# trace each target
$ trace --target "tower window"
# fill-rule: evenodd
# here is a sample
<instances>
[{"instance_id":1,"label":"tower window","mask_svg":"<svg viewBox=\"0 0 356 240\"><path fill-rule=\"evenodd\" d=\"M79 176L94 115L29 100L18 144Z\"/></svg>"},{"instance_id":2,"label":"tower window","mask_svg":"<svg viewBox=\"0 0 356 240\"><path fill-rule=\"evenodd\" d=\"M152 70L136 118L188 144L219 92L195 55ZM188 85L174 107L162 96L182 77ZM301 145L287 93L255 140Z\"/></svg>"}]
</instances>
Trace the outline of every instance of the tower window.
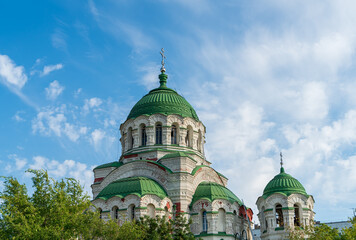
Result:
<instances>
[{"instance_id":1,"label":"tower window","mask_svg":"<svg viewBox=\"0 0 356 240\"><path fill-rule=\"evenodd\" d=\"M300 226L300 218L299 211L299 207L296 203L294 206L294 226Z\"/></svg>"},{"instance_id":2,"label":"tower window","mask_svg":"<svg viewBox=\"0 0 356 240\"><path fill-rule=\"evenodd\" d=\"M277 227L283 227L284 225L283 214L282 210L282 206L279 204L277 205L276 206L276 210L275 208L276 216L276 221Z\"/></svg>"},{"instance_id":3,"label":"tower window","mask_svg":"<svg viewBox=\"0 0 356 240\"><path fill-rule=\"evenodd\" d=\"M202 213L202 232L207 232L208 228L207 212L204 210Z\"/></svg>"},{"instance_id":4,"label":"tower window","mask_svg":"<svg viewBox=\"0 0 356 240\"><path fill-rule=\"evenodd\" d=\"M102 209L100 207L98 210L100 219L102 219Z\"/></svg>"},{"instance_id":5,"label":"tower window","mask_svg":"<svg viewBox=\"0 0 356 240\"><path fill-rule=\"evenodd\" d=\"M131 204L128 209L129 218L130 220L134 220L135 218L135 205L133 204Z\"/></svg>"},{"instance_id":6,"label":"tower window","mask_svg":"<svg viewBox=\"0 0 356 240\"><path fill-rule=\"evenodd\" d=\"M114 206L112 209L113 215L113 219L118 220L119 218L119 210L117 206Z\"/></svg>"},{"instance_id":7,"label":"tower window","mask_svg":"<svg viewBox=\"0 0 356 240\"><path fill-rule=\"evenodd\" d=\"M188 126L187 133L185 140L186 146L188 147L192 147L192 135L193 131L191 126Z\"/></svg>"},{"instance_id":8,"label":"tower window","mask_svg":"<svg viewBox=\"0 0 356 240\"><path fill-rule=\"evenodd\" d=\"M218 211L218 232L226 232L226 217L225 210L221 208Z\"/></svg>"},{"instance_id":9,"label":"tower window","mask_svg":"<svg viewBox=\"0 0 356 240\"><path fill-rule=\"evenodd\" d=\"M161 124L157 124L156 127L156 144L162 144L162 126Z\"/></svg>"},{"instance_id":10,"label":"tower window","mask_svg":"<svg viewBox=\"0 0 356 240\"><path fill-rule=\"evenodd\" d=\"M174 125L172 125L171 130L171 144L177 144L177 127Z\"/></svg>"},{"instance_id":11,"label":"tower window","mask_svg":"<svg viewBox=\"0 0 356 240\"><path fill-rule=\"evenodd\" d=\"M131 126L128 130L128 150L129 150L133 148L133 138L132 134L132 130Z\"/></svg>"},{"instance_id":12,"label":"tower window","mask_svg":"<svg viewBox=\"0 0 356 240\"><path fill-rule=\"evenodd\" d=\"M145 125L142 125L141 130L141 146L146 146L147 144L147 138L146 129Z\"/></svg>"}]
</instances>

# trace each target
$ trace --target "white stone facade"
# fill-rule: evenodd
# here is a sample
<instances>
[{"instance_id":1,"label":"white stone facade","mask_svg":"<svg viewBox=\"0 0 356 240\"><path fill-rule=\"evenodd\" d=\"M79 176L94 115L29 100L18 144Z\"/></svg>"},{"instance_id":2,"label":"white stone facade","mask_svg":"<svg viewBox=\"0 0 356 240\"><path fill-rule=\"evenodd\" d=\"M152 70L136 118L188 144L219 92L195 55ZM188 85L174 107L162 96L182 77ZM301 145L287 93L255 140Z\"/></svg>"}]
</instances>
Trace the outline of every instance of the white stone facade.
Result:
<instances>
[{"instance_id":1,"label":"white stone facade","mask_svg":"<svg viewBox=\"0 0 356 240\"><path fill-rule=\"evenodd\" d=\"M261 226L260 230L261 232L261 240L279 240L288 239L288 230L298 226L302 227L308 225L314 225L314 214L313 210L314 206L314 200L312 196L306 196L302 194L292 194L288 196L280 193L274 193L266 198L262 197L259 197L256 203L259 211L258 216ZM281 209L282 214L278 213L279 209Z\"/></svg>"},{"instance_id":2,"label":"white stone facade","mask_svg":"<svg viewBox=\"0 0 356 240\"><path fill-rule=\"evenodd\" d=\"M94 200L93 204L102 211L102 217L106 219L111 218L118 219L119 223L146 215L153 216L157 215L171 217L175 212L182 212L193 221L191 228L195 236L205 239L235 239L235 235L247 235L248 239L252 239L248 220L241 212L241 206L236 202L232 203L224 199L217 199L211 202L206 199L201 199L191 205L193 196L199 184L203 182L214 182L226 187L228 179L210 167L211 163L204 158L205 126L200 122L188 117L184 118L178 115L170 115L154 114L150 116L141 116L134 119L129 119L120 126L122 150L122 155L118 161L123 164L118 167L112 166L94 169L95 182L92 186ZM168 197L161 199L155 195L146 195L141 198L136 195L129 195L124 198L115 197L105 200L96 198L103 189L115 180L138 176L145 177L155 180L167 193ZM206 220L202 220L204 211Z\"/></svg>"}]
</instances>

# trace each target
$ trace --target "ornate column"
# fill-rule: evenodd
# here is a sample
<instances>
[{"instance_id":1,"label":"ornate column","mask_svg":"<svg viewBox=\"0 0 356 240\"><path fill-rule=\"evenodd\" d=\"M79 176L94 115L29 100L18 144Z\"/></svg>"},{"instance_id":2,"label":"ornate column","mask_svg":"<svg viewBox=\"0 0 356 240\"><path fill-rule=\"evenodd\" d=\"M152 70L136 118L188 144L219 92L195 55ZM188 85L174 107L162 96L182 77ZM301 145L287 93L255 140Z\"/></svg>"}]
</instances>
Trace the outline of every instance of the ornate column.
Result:
<instances>
[{"instance_id":1,"label":"ornate column","mask_svg":"<svg viewBox=\"0 0 356 240\"><path fill-rule=\"evenodd\" d=\"M179 132L179 137L178 141L180 146L187 146L185 142L185 140L187 133L187 129L185 128L180 127Z\"/></svg>"},{"instance_id":2,"label":"ornate column","mask_svg":"<svg viewBox=\"0 0 356 240\"><path fill-rule=\"evenodd\" d=\"M139 130L137 129L133 129L132 132L132 136L134 140L133 143L133 148L135 148L139 147L140 142L139 139L140 141L139 134Z\"/></svg>"},{"instance_id":3,"label":"ornate column","mask_svg":"<svg viewBox=\"0 0 356 240\"><path fill-rule=\"evenodd\" d=\"M170 145L171 143L171 128L168 126L163 126L162 129L162 144L165 145Z\"/></svg>"},{"instance_id":4,"label":"ornate column","mask_svg":"<svg viewBox=\"0 0 356 240\"><path fill-rule=\"evenodd\" d=\"M147 142L146 146L147 144L147 146L151 146L155 144L155 130L154 126L146 126Z\"/></svg>"}]
</instances>

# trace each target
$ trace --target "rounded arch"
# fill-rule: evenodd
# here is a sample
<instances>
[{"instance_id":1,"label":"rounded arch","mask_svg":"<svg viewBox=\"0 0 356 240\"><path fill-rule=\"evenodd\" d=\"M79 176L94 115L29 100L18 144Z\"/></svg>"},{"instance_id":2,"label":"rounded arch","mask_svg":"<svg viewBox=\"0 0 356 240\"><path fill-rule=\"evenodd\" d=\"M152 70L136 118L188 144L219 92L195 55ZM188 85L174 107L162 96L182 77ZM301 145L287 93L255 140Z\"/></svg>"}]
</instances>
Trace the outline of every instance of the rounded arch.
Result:
<instances>
[{"instance_id":1,"label":"rounded arch","mask_svg":"<svg viewBox=\"0 0 356 240\"><path fill-rule=\"evenodd\" d=\"M98 208L97 210L99 214L99 218L102 219L103 217L103 212L102 208Z\"/></svg>"},{"instance_id":2,"label":"rounded arch","mask_svg":"<svg viewBox=\"0 0 356 240\"><path fill-rule=\"evenodd\" d=\"M218 232L226 232L226 212L224 208L219 208L218 211Z\"/></svg>"},{"instance_id":3,"label":"rounded arch","mask_svg":"<svg viewBox=\"0 0 356 240\"><path fill-rule=\"evenodd\" d=\"M203 207L200 211L200 220L201 232L203 233L207 233L208 229L208 219L207 212Z\"/></svg>"},{"instance_id":4,"label":"rounded arch","mask_svg":"<svg viewBox=\"0 0 356 240\"><path fill-rule=\"evenodd\" d=\"M155 125L155 144L163 145L162 144L162 123L160 122L156 122Z\"/></svg>"},{"instance_id":5,"label":"rounded arch","mask_svg":"<svg viewBox=\"0 0 356 240\"><path fill-rule=\"evenodd\" d=\"M302 209L300 205L300 204L295 203L293 206L294 210L294 226L298 226L300 227L302 222L301 215L301 209Z\"/></svg>"},{"instance_id":6,"label":"rounded arch","mask_svg":"<svg viewBox=\"0 0 356 240\"><path fill-rule=\"evenodd\" d=\"M127 213L128 219L132 221L133 220L136 218L136 212L135 214L136 208L135 204L130 204L127 209Z\"/></svg>"},{"instance_id":7,"label":"rounded arch","mask_svg":"<svg viewBox=\"0 0 356 240\"><path fill-rule=\"evenodd\" d=\"M170 140L171 144L179 144L179 124L176 122L174 122L171 126L170 136Z\"/></svg>"},{"instance_id":8,"label":"rounded arch","mask_svg":"<svg viewBox=\"0 0 356 240\"><path fill-rule=\"evenodd\" d=\"M133 148L134 144L134 139L132 133L133 129L132 131L132 127L129 127L127 133L127 139L128 147L127 149L129 150Z\"/></svg>"},{"instance_id":9,"label":"rounded arch","mask_svg":"<svg viewBox=\"0 0 356 240\"><path fill-rule=\"evenodd\" d=\"M139 127L139 132L140 146L146 146L147 144L147 133L146 124L142 123L141 123Z\"/></svg>"},{"instance_id":10,"label":"rounded arch","mask_svg":"<svg viewBox=\"0 0 356 240\"><path fill-rule=\"evenodd\" d=\"M283 214L282 205L279 203L278 202L275 206L275 213L276 223L277 227L284 227L284 218Z\"/></svg>"},{"instance_id":11,"label":"rounded arch","mask_svg":"<svg viewBox=\"0 0 356 240\"><path fill-rule=\"evenodd\" d=\"M156 163L147 161L145 165L143 160L138 160L136 161L129 162L116 169L109 173L109 174L100 184L100 189L98 189L98 193L113 181L121 179L130 177L139 176L146 177L154 180L163 187L167 193L167 184L168 176L170 169L167 170Z\"/></svg>"},{"instance_id":12,"label":"rounded arch","mask_svg":"<svg viewBox=\"0 0 356 240\"><path fill-rule=\"evenodd\" d=\"M148 217L153 218L155 217L155 206L151 203L147 205L147 213Z\"/></svg>"},{"instance_id":13,"label":"rounded arch","mask_svg":"<svg viewBox=\"0 0 356 240\"><path fill-rule=\"evenodd\" d=\"M208 166L204 166L194 173L192 173L194 177L193 183L193 187L194 191L194 193L199 184L205 181L214 182L218 183L224 186L226 185L224 183L216 171Z\"/></svg>"},{"instance_id":14,"label":"rounded arch","mask_svg":"<svg viewBox=\"0 0 356 240\"><path fill-rule=\"evenodd\" d=\"M119 207L115 205L115 206L112 207L112 212L111 210L112 213L112 217L111 215L112 219L113 219L117 221L119 218Z\"/></svg>"}]
</instances>

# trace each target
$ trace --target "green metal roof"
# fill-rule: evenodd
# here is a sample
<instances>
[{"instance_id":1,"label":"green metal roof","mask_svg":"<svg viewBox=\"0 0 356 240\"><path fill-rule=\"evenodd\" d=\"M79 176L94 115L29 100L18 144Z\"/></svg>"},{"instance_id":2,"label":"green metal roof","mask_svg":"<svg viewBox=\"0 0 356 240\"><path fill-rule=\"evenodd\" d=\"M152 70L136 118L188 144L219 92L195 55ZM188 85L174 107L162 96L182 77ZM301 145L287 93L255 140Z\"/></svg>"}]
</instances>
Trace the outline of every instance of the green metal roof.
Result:
<instances>
[{"instance_id":1,"label":"green metal roof","mask_svg":"<svg viewBox=\"0 0 356 240\"><path fill-rule=\"evenodd\" d=\"M284 172L284 168L282 167L279 174L277 175L268 183L263 192L263 197L266 198L274 193L280 193L284 195L288 196L294 193L297 193L302 194L308 196L303 186L298 180L294 178L290 175Z\"/></svg>"},{"instance_id":2,"label":"green metal roof","mask_svg":"<svg viewBox=\"0 0 356 240\"><path fill-rule=\"evenodd\" d=\"M211 182L203 182L198 185L198 186L193 196L193 198L191 204L192 205L197 201L201 199L205 199L211 201L211 202L217 199L224 199L230 201L231 203L236 202L240 205L242 205L242 203L240 199L231 191L225 187L217 183Z\"/></svg>"},{"instance_id":3,"label":"green metal roof","mask_svg":"<svg viewBox=\"0 0 356 240\"><path fill-rule=\"evenodd\" d=\"M166 86L166 81L168 77L166 74L162 73L159 75L160 81L160 87L152 90L140 100L136 103L130 112L127 119L131 119L136 118L142 115L150 115L158 113L166 115L176 114L185 117L189 117L199 121L199 119L195 111L191 105L181 96L175 91L171 89Z\"/></svg>"},{"instance_id":4,"label":"green metal roof","mask_svg":"<svg viewBox=\"0 0 356 240\"><path fill-rule=\"evenodd\" d=\"M160 160L165 159L179 157L189 157L189 155L185 153L180 151L178 151L164 155L161 159L160 157Z\"/></svg>"},{"instance_id":5,"label":"green metal roof","mask_svg":"<svg viewBox=\"0 0 356 240\"><path fill-rule=\"evenodd\" d=\"M115 161L113 162L112 162L100 165L94 168L94 170L97 169L99 169L111 167L119 167L124 164L121 162Z\"/></svg>"},{"instance_id":6,"label":"green metal roof","mask_svg":"<svg viewBox=\"0 0 356 240\"><path fill-rule=\"evenodd\" d=\"M117 180L111 183L102 190L95 199L102 199L106 200L115 196L122 198L126 197L128 195L132 194L136 195L141 198L145 195L150 194L156 195L162 199L168 196L164 189L159 185L156 181L146 177L131 177Z\"/></svg>"}]
</instances>

